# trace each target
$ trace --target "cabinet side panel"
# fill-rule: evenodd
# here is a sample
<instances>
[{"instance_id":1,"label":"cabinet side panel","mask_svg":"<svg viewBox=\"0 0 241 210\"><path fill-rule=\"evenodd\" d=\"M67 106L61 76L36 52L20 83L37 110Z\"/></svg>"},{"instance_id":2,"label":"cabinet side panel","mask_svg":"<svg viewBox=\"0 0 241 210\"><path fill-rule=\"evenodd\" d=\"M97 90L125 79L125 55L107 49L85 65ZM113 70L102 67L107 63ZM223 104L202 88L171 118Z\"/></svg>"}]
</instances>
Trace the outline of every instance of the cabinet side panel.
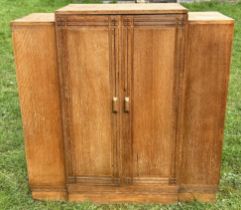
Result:
<instances>
[{"instance_id":1,"label":"cabinet side panel","mask_svg":"<svg viewBox=\"0 0 241 210\"><path fill-rule=\"evenodd\" d=\"M59 85L57 69L55 34L55 26L51 24L47 25L13 26L13 39L16 67L18 85L25 142L25 147L28 171L29 181L32 189L47 188L54 188L59 189L63 188L65 179L64 174L62 134L60 107Z\"/></svg>"},{"instance_id":2,"label":"cabinet side panel","mask_svg":"<svg viewBox=\"0 0 241 210\"><path fill-rule=\"evenodd\" d=\"M228 84L231 51L233 31L233 24L197 24L193 23L189 24L186 53L186 67L185 65L186 81L185 104L183 127L184 126L183 154L181 176L181 183L191 188L194 187L198 192L203 186L203 190L215 191L219 182L222 146L227 92Z\"/></svg>"}]
</instances>

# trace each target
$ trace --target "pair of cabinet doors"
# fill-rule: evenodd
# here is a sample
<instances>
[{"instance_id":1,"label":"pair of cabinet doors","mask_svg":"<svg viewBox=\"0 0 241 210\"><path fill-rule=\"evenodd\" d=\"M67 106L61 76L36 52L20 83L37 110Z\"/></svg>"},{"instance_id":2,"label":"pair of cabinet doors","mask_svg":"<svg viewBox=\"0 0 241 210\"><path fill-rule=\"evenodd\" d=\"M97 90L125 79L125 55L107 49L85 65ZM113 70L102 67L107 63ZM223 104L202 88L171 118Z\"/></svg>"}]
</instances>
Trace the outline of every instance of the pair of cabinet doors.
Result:
<instances>
[{"instance_id":1,"label":"pair of cabinet doors","mask_svg":"<svg viewBox=\"0 0 241 210\"><path fill-rule=\"evenodd\" d=\"M63 17L56 17L56 28L59 59L59 68L61 84L63 120L65 147L66 170L68 183L121 186L120 185L156 183L175 183L176 152L178 140L178 118L180 98L180 80L182 73L182 63L184 27L183 21L184 17L179 14L168 15L70 15Z\"/></svg>"}]
</instances>

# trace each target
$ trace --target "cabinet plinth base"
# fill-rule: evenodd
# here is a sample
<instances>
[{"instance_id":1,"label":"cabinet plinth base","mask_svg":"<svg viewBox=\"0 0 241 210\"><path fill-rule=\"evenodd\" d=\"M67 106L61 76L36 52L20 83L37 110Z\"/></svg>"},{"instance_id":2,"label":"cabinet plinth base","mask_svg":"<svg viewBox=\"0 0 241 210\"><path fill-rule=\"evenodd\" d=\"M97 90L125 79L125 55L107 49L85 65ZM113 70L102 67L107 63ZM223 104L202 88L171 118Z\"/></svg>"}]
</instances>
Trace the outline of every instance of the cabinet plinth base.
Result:
<instances>
[{"instance_id":1,"label":"cabinet plinth base","mask_svg":"<svg viewBox=\"0 0 241 210\"><path fill-rule=\"evenodd\" d=\"M205 192L200 187L200 193L196 188L195 192L191 191L187 192L184 191L180 192L177 186L170 185L162 186L154 186L145 190L145 186L118 187L108 186L110 187L96 186L91 186L69 185L68 188L68 192L64 191L58 191L49 189L47 190L37 190L32 191L32 195L33 199L42 200L66 200L70 201L79 202L90 201L96 203L119 203L123 202L132 203L160 203L165 204L174 203L180 201L191 201L195 200L205 202L214 202L216 199L216 192Z\"/></svg>"},{"instance_id":2,"label":"cabinet plinth base","mask_svg":"<svg viewBox=\"0 0 241 210\"><path fill-rule=\"evenodd\" d=\"M95 203L122 203L120 202L134 203L174 203L178 201L178 199L177 194L130 194L132 193L124 194L120 194L118 193L114 194L110 193L106 194L96 194L92 193L94 194L69 194L69 201L80 201L78 202L85 201L92 201Z\"/></svg>"},{"instance_id":3,"label":"cabinet plinth base","mask_svg":"<svg viewBox=\"0 0 241 210\"><path fill-rule=\"evenodd\" d=\"M62 192L46 192L42 191L44 192L32 192L32 195L33 199L38 200L45 200L58 201L62 200L78 202L91 201L95 203L118 203L122 202L133 203L160 203L164 204L173 203L180 201L191 201L195 200L203 202L215 202L216 198L216 194L214 193L191 193L169 194L111 194L113 193L105 194L85 194L81 193L69 194L67 197L66 193Z\"/></svg>"}]
</instances>

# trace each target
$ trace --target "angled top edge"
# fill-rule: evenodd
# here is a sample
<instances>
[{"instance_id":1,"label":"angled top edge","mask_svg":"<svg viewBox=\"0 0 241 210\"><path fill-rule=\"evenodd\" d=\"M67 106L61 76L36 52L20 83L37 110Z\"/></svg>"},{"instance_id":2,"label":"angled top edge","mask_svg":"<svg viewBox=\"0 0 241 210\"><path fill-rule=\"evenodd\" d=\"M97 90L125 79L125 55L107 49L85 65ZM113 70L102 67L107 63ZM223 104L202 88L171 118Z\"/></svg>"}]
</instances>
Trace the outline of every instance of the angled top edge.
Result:
<instances>
[{"instance_id":1,"label":"angled top edge","mask_svg":"<svg viewBox=\"0 0 241 210\"><path fill-rule=\"evenodd\" d=\"M231 18L227 16L226 16L219 12L215 12L214 11L210 12L189 12L188 15L188 20L191 24L192 22L196 24L199 23L201 24L210 23L208 24L213 23L233 23L234 21L235 20Z\"/></svg>"},{"instance_id":2,"label":"angled top edge","mask_svg":"<svg viewBox=\"0 0 241 210\"><path fill-rule=\"evenodd\" d=\"M55 20L55 18L54 13L33 13L26 16L15 20L11 22L12 27L13 26L18 25L43 25L54 24Z\"/></svg>"}]
</instances>

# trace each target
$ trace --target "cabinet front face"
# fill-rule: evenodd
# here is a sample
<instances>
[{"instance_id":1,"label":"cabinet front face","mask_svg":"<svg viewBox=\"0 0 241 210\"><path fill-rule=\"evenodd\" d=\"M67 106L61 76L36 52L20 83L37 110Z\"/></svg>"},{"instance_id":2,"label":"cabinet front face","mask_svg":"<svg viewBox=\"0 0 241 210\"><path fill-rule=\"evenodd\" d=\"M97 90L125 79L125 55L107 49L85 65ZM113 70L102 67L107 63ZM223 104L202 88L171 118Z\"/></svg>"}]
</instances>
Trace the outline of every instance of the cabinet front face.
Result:
<instances>
[{"instance_id":1,"label":"cabinet front face","mask_svg":"<svg viewBox=\"0 0 241 210\"><path fill-rule=\"evenodd\" d=\"M62 93L67 174L70 183L95 184L125 184L168 183L175 182L175 159L177 128L178 98L177 93L179 73L181 69L179 65L179 52L181 55L181 40L183 29L180 23L184 17L176 15L137 15L131 16L124 15L120 16L69 16L64 26L57 24L57 33L59 46L62 82ZM113 101L116 97L117 101Z\"/></svg>"},{"instance_id":2,"label":"cabinet front face","mask_svg":"<svg viewBox=\"0 0 241 210\"><path fill-rule=\"evenodd\" d=\"M74 182L86 184L90 183L105 184L115 184L118 180L116 173L116 160L117 156L116 152L116 114L112 112L112 98L119 95L116 90L115 51L115 29L109 26L110 18L105 16L97 17L86 16L84 17L71 17L67 27L58 29L62 30L59 37L63 48L62 55L62 76L64 103L64 115L66 152L69 182ZM77 18L77 22L73 22L75 18Z\"/></svg>"},{"instance_id":3,"label":"cabinet front face","mask_svg":"<svg viewBox=\"0 0 241 210\"><path fill-rule=\"evenodd\" d=\"M157 15L145 16L126 17L123 22L130 22L124 30L124 44L128 48L127 59L131 60L125 64L124 71L127 85L124 85L124 91L123 95L128 98L131 105L130 111L124 117L125 124L129 122L128 129L124 131L126 139L124 141L128 143L126 151L130 153L125 154L129 168L125 171L128 171L133 183L168 183L175 182L175 159L177 126L177 116L178 98L176 90L178 83L178 74L181 70L177 58L179 55L181 48L179 48L181 35L173 16L161 16Z\"/></svg>"}]
</instances>

